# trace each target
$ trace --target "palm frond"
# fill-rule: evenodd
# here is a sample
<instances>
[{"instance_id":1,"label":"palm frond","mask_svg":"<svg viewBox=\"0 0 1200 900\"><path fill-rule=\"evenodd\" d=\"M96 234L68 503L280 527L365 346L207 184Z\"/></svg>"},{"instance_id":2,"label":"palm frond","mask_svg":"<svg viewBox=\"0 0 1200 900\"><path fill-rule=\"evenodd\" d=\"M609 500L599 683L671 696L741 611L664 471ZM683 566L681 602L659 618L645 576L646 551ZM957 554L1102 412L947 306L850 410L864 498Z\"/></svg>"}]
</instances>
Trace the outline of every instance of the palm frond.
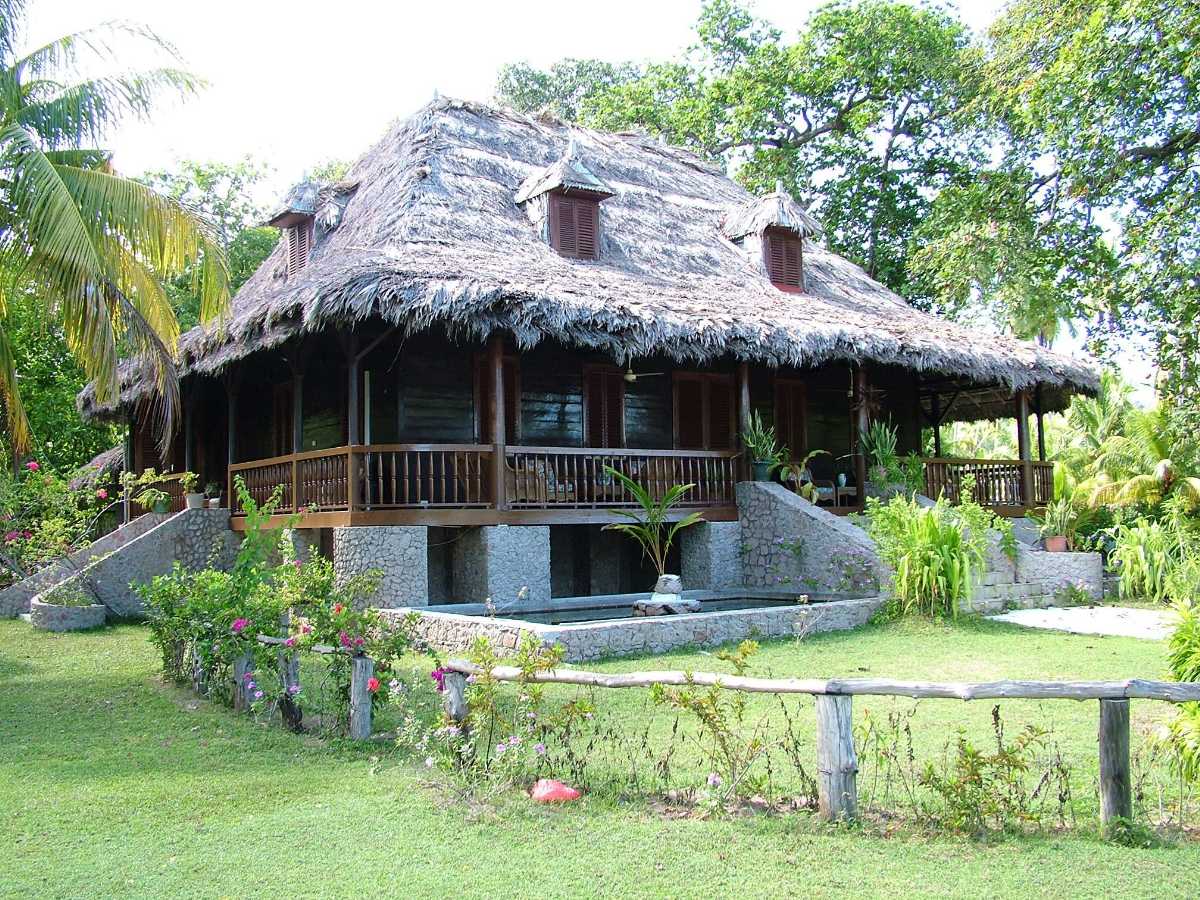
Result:
<instances>
[{"instance_id":1,"label":"palm frond","mask_svg":"<svg viewBox=\"0 0 1200 900\"><path fill-rule=\"evenodd\" d=\"M165 91L185 95L195 92L201 82L189 73L177 69L161 68L133 74L101 77L46 91L51 95L26 104L17 112L15 119L35 131L49 148L75 146L86 141L97 140L115 123L127 115L141 120L147 118L156 99Z\"/></svg>"},{"instance_id":2,"label":"palm frond","mask_svg":"<svg viewBox=\"0 0 1200 900\"><path fill-rule=\"evenodd\" d=\"M98 62L121 57L119 43L128 39L161 52L169 59L177 61L181 58L175 46L146 26L128 22L111 20L92 27L60 36L18 58L12 52L4 58L13 60L12 68L18 79L23 82L60 76L78 68L83 56L88 55ZM0 16L7 11L0 7Z\"/></svg>"},{"instance_id":3,"label":"palm frond","mask_svg":"<svg viewBox=\"0 0 1200 900\"><path fill-rule=\"evenodd\" d=\"M21 25L25 16L26 0L0 0L0 65L4 65L15 58L16 48Z\"/></svg>"},{"instance_id":4,"label":"palm frond","mask_svg":"<svg viewBox=\"0 0 1200 900\"><path fill-rule=\"evenodd\" d=\"M27 452L31 446L31 431L20 392L12 347L7 331L0 321L0 398L4 402L12 448L16 452Z\"/></svg>"}]
</instances>

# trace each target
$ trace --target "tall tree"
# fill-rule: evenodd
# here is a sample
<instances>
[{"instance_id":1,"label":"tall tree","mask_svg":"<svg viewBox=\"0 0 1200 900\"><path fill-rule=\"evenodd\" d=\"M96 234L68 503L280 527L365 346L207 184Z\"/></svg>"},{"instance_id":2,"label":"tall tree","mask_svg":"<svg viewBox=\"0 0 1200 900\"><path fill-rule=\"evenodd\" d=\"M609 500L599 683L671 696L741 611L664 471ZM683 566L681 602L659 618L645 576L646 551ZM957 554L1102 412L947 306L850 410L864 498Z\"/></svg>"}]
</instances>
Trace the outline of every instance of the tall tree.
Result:
<instances>
[{"instance_id":1,"label":"tall tree","mask_svg":"<svg viewBox=\"0 0 1200 900\"><path fill-rule=\"evenodd\" d=\"M926 299L924 286L912 280L906 266L908 247L937 190L966 181L985 160L986 141L977 140L976 123L965 116L978 89L982 56L964 26L943 11L886 0L845 0L818 9L793 43L732 0L706 2L696 27L698 41L682 62L649 65L640 77L619 79L593 92L570 91L581 121L602 128L642 127L725 163L749 188L762 190L780 179L824 221L829 246L861 263L875 277L919 303ZM571 87L550 72L509 71L499 89L505 99L535 91L550 97Z\"/></svg>"},{"instance_id":2,"label":"tall tree","mask_svg":"<svg viewBox=\"0 0 1200 900\"><path fill-rule=\"evenodd\" d=\"M116 58L121 42L138 42L174 59L174 51L151 31L133 26L109 25L69 35L24 53L19 30L25 13L25 0L0 0L0 384L13 446L21 450L31 443L11 342L4 324L10 303L28 299L49 321L61 323L63 336L103 402L116 399L119 385L118 360L124 349L139 354L150 363L161 400L157 410L163 438L170 434L179 402L173 358L179 327L162 282L191 268L201 294L200 313L205 320L220 314L228 304L229 275L223 251L206 224L182 205L112 171L107 154L97 147L109 127L123 116L147 117L160 93L191 93L197 86L196 78L170 65L134 73L87 74Z\"/></svg>"}]
</instances>

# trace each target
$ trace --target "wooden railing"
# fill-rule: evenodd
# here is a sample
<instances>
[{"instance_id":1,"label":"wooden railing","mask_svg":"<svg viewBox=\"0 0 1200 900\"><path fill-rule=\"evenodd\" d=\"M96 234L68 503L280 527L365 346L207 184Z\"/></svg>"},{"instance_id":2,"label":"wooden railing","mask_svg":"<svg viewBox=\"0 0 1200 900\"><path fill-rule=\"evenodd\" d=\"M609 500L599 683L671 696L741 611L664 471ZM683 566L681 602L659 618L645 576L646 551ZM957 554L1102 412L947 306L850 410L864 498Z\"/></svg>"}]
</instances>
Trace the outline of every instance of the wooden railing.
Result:
<instances>
[{"instance_id":1,"label":"wooden railing","mask_svg":"<svg viewBox=\"0 0 1200 900\"><path fill-rule=\"evenodd\" d=\"M942 495L955 502L960 499L962 482L967 475L973 475L975 479L974 499L978 504L1000 511L1015 511L1043 506L1053 499L1053 463L1036 461L1028 463L1031 471L1032 496L1026 499L1024 487L1024 463L1020 461L1001 460L934 458L924 460L926 496L935 499Z\"/></svg>"},{"instance_id":2,"label":"wooden railing","mask_svg":"<svg viewBox=\"0 0 1200 900\"><path fill-rule=\"evenodd\" d=\"M536 447L507 447L505 454L506 499L513 509L547 508L598 509L636 506L637 502L631 491L605 469L610 468L625 475L646 489L656 498L660 498L672 487L683 484L694 485L678 505L697 507L734 506L739 453L735 451L651 450Z\"/></svg>"}]
</instances>

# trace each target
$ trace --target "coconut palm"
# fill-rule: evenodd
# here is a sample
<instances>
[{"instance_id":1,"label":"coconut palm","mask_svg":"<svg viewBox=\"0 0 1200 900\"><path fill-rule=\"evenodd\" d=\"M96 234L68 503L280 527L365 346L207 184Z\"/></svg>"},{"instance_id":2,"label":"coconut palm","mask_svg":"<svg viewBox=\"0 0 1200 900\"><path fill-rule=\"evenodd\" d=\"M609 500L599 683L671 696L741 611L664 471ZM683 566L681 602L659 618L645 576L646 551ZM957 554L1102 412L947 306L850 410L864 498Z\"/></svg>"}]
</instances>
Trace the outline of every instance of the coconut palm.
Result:
<instances>
[{"instance_id":1,"label":"coconut palm","mask_svg":"<svg viewBox=\"0 0 1200 900\"><path fill-rule=\"evenodd\" d=\"M4 324L7 311L14 303L29 303L62 328L67 343L94 384L100 403L115 401L119 387L118 362L123 352L141 357L158 388L157 420L164 442L172 430L179 395L173 362L179 328L162 282L187 272L196 280L204 319L211 319L228 307L228 266L206 224L180 205L112 171L108 155L97 146L107 129L124 116L146 117L162 92L189 93L199 84L190 74L168 66L141 72L88 77L83 71L118 57L114 47L125 41L142 42L174 59L174 51L147 29L113 23L62 37L25 53L18 49L26 0L0 0L0 388L14 448L28 449L30 437L11 346Z\"/></svg>"},{"instance_id":2,"label":"coconut palm","mask_svg":"<svg viewBox=\"0 0 1200 900\"><path fill-rule=\"evenodd\" d=\"M1105 505L1128 506L1138 504L1156 505L1172 497L1186 508L1200 507L1200 477L1179 471L1171 459L1172 451L1168 438L1166 416L1161 408L1146 410L1131 408L1123 415L1123 433L1109 435L1099 447L1092 465L1093 476L1081 487L1086 490L1089 504L1094 507Z\"/></svg>"}]
</instances>

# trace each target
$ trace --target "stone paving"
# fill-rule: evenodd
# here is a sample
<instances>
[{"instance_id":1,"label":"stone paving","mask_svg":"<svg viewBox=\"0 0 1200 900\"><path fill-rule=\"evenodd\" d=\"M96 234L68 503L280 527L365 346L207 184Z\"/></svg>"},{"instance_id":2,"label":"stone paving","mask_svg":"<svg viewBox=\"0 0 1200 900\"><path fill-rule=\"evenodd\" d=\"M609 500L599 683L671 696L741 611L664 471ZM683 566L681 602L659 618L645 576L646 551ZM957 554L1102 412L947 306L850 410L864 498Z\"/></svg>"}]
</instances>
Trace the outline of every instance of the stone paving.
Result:
<instances>
[{"instance_id":1,"label":"stone paving","mask_svg":"<svg viewBox=\"0 0 1200 900\"><path fill-rule=\"evenodd\" d=\"M988 618L1028 627L1062 631L1073 633L1128 637L1152 640L1162 640L1169 636L1176 624L1175 614L1168 610L1099 606L1015 610Z\"/></svg>"}]
</instances>

